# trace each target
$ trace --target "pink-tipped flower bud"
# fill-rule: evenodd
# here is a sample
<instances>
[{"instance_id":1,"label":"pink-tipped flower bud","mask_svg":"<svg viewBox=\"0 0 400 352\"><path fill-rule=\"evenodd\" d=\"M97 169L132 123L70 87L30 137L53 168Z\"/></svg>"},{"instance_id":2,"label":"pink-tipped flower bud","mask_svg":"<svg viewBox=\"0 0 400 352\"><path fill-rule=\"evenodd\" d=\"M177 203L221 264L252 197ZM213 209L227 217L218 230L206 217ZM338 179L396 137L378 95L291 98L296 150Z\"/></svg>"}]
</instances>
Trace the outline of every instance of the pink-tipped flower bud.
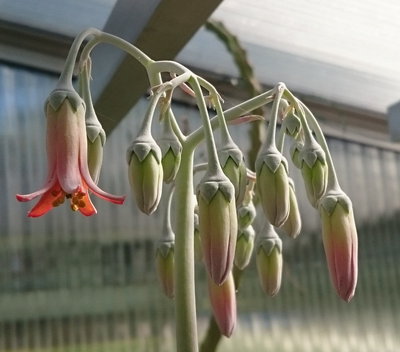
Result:
<instances>
[{"instance_id":1,"label":"pink-tipped flower bud","mask_svg":"<svg viewBox=\"0 0 400 352\"><path fill-rule=\"evenodd\" d=\"M234 329L236 322L237 315L236 308L236 300L235 287L232 273L230 273L225 281L220 285L215 284L214 280L208 277L208 284L209 296L211 304L214 317L217 324L222 335L230 337Z\"/></svg>"},{"instance_id":2,"label":"pink-tipped flower bud","mask_svg":"<svg viewBox=\"0 0 400 352\"><path fill-rule=\"evenodd\" d=\"M149 215L157 209L161 196L162 191L163 171L161 163L161 150L150 135L142 135L135 140L128 149L127 154L127 159L129 167L129 181L138 206L141 211Z\"/></svg>"},{"instance_id":3,"label":"pink-tipped flower bud","mask_svg":"<svg viewBox=\"0 0 400 352\"><path fill-rule=\"evenodd\" d=\"M270 296L274 296L279 292L281 284L283 260L282 257L282 242L278 235L275 231L271 224L267 223L261 234L258 234L256 242L256 257L257 269L260 283L264 291Z\"/></svg>"},{"instance_id":4,"label":"pink-tipped flower bud","mask_svg":"<svg viewBox=\"0 0 400 352\"><path fill-rule=\"evenodd\" d=\"M163 291L165 295L169 298L174 298L174 240L167 240L165 241L160 241L158 247L156 251L156 264L158 277Z\"/></svg>"},{"instance_id":5,"label":"pink-tipped flower bud","mask_svg":"<svg viewBox=\"0 0 400 352\"><path fill-rule=\"evenodd\" d=\"M319 207L322 223L322 227L323 243L330 275L333 284L337 292L342 299L349 302L354 295L357 283L358 265L357 261L358 253L358 243L357 234L351 201L347 195L341 190L329 190L319 202Z\"/></svg>"},{"instance_id":6,"label":"pink-tipped flower bud","mask_svg":"<svg viewBox=\"0 0 400 352\"><path fill-rule=\"evenodd\" d=\"M168 184L174 181L180 165L182 148L181 144L175 135L171 136L172 135L168 135L158 141L162 152L162 160L163 174L164 182Z\"/></svg>"},{"instance_id":7,"label":"pink-tipped flower bud","mask_svg":"<svg viewBox=\"0 0 400 352\"><path fill-rule=\"evenodd\" d=\"M241 204L243 200L245 194L247 181L247 171L242 152L240 150L233 142L231 142L218 151L219 158L222 169L225 175L226 175L233 185L235 190L235 197L237 206Z\"/></svg>"},{"instance_id":8,"label":"pink-tipped flower bud","mask_svg":"<svg viewBox=\"0 0 400 352\"><path fill-rule=\"evenodd\" d=\"M210 276L214 281L218 285L222 284L225 280L232 268L233 264L237 233L237 220L234 191L234 188L230 181L222 174L215 177L205 177L200 183L197 188L197 196L199 212L199 228L204 260L206 268Z\"/></svg>"},{"instance_id":9,"label":"pink-tipped flower bud","mask_svg":"<svg viewBox=\"0 0 400 352\"><path fill-rule=\"evenodd\" d=\"M301 170L305 186L308 199L313 207L317 207L317 202L324 194L326 190L327 184L328 167L327 166L325 157L325 153L318 143L314 140L312 140L311 144L304 146L300 154Z\"/></svg>"},{"instance_id":10,"label":"pink-tipped flower bud","mask_svg":"<svg viewBox=\"0 0 400 352\"><path fill-rule=\"evenodd\" d=\"M289 192L290 206L289 215L287 219L284 224L280 227L289 237L296 238L300 234L301 228L301 218L298 205L297 200L295 193L295 189L293 180L289 177Z\"/></svg>"},{"instance_id":11,"label":"pink-tipped flower bud","mask_svg":"<svg viewBox=\"0 0 400 352\"><path fill-rule=\"evenodd\" d=\"M235 265L238 269L243 270L247 267L250 261L254 246L255 231L252 226L248 226L248 227L244 229L240 229L238 234L235 253L235 257L234 261Z\"/></svg>"},{"instance_id":12,"label":"pink-tipped flower bud","mask_svg":"<svg viewBox=\"0 0 400 352\"><path fill-rule=\"evenodd\" d=\"M259 154L256 161L257 188L265 215L271 224L278 227L282 225L286 220L289 214L289 186L287 170L287 162L283 155L275 148L272 147Z\"/></svg>"}]
</instances>

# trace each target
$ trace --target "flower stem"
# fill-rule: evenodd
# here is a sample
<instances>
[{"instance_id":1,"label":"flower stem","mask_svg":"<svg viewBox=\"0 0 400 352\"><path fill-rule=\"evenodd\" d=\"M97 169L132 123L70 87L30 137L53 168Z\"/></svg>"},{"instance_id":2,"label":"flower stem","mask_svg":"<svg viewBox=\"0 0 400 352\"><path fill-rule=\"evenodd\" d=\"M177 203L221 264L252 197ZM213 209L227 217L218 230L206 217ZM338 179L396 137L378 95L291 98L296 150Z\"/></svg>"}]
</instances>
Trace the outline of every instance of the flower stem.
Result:
<instances>
[{"instance_id":1,"label":"flower stem","mask_svg":"<svg viewBox=\"0 0 400 352\"><path fill-rule=\"evenodd\" d=\"M185 142L182 147L183 147L180 167L175 182L176 215L175 248L175 293L176 333L176 340L177 352L198 352L198 346L195 293L194 260L194 228L193 219L194 209L193 196L194 192L193 187L193 161L194 149L189 147Z\"/></svg>"},{"instance_id":2,"label":"flower stem","mask_svg":"<svg viewBox=\"0 0 400 352\"><path fill-rule=\"evenodd\" d=\"M88 36L94 35L98 35L102 32L94 28L89 28L76 36L72 44L65 62L63 70L61 73L56 89L60 89L73 90L72 79L76 61L78 54L80 48L83 42Z\"/></svg>"}]
</instances>

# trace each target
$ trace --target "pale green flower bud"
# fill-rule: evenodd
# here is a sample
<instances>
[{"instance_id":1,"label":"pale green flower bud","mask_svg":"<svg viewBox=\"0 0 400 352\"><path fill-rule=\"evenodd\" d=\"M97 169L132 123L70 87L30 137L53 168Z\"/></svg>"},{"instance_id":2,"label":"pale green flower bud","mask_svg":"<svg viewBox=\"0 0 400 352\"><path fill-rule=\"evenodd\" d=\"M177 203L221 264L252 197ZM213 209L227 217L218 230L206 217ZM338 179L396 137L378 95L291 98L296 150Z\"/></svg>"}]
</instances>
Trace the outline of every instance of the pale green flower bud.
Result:
<instances>
[{"instance_id":1,"label":"pale green flower bud","mask_svg":"<svg viewBox=\"0 0 400 352\"><path fill-rule=\"evenodd\" d=\"M282 242L281 240L271 225L272 224L267 224L262 233L257 236L256 249L256 257L257 269L260 283L264 291L270 296L274 296L279 292L281 284L283 260L282 257Z\"/></svg>"},{"instance_id":2,"label":"pale green flower bud","mask_svg":"<svg viewBox=\"0 0 400 352\"><path fill-rule=\"evenodd\" d=\"M256 216L256 209L253 202L251 201L247 204L243 204L238 208L237 213L238 221L238 225L240 229L244 229L251 225L253 222Z\"/></svg>"},{"instance_id":3,"label":"pale green flower bud","mask_svg":"<svg viewBox=\"0 0 400 352\"><path fill-rule=\"evenodd\" d=\"M285 133L292 137L292 138L296 138L298 135L301 129L301 122L299 117L291 110L287 115L283 121L282 126L285 130Z\"/></svg>"},{"instance_id":4,"label":"pale green flower bud","mask_svg":"<svg viewBox=\"0 0 400 352\"><path fill-rule=\"evenodd\" d=\"M322 197L326 190L327 184L328 169L323 149L314 141L309 145L305 145L300 154L302 176L304 181L307 196L312 206L316 208L318 200Z\"/></svg>"},{"instance_id":5,"label":"pale green flower bud","mask_svg":"<svg viewBox=\"0 0 400 352\"><path fill-rule=\"evenodd\" d=\"M245 194L247 181L247 171L242 152L240 150L232 141L222 149L218 151L221 166L224 173L229 179L233 185L235 190L235 194L236 204L239 205L242 203Z\"/></svg>"},{"instance_id":6,"label":"pale green flower bud","mask_svg":"<svg viewBox=\"0 0 400 352\"><path fill-rule=\"evenodd\" d=\"M151 136L139 136L131 145L128 149L127 154L127 159L129 166L129 181L138 206L141 211L149 215L157 209L161 196L162 191L163 171L161 163L161 151L160 149Z\"/></svg>"},{"instance_id":7,"label":"pale green flower bud","mask_svg":"<svg viewBox=\"0 0 400 352\"><path fill-rule=\"evenodd\" d=\"M229 273L227 278L221 285L217 285L208 275L208 286L209 296L215 320L222 335L230 337L236 324L237 314L235 286L232 273Z\"/></svg>"},{"instance_id":8,"label":"pale green flower bud","mask_svg":"<svg viewBox=\"0 0 400 352\"><path fill-rule=\"evenodd\" d=\"M280 227L289 237L296 238L300 234L301 228L301 218L297 201L295 191L293 180L289 177L289 192L290 206L289 215L287 219L284 224Z\"/></svg>"},{"instance_id":9,"label":"pale green flower bud","mask_svg":"<svg viewBox=\"0 0 400 352\"><path fill-rule=\"evenodd\" d=\"M163 291L165 295L169 298L174 298L174 240L167 240L165 241L160 241L158 247L156 251L156 264L158 277Z\"/></svg>"},{"instance_id":10,"label":"pale green flower bud","mask_svg":"<svg viewBox=\"0 0 400 352\"><path fill-rule=\"evenodd\" d=\"M181 158L182 146L178 139L174 136L167 136L164 138L160 139L159 143L162 153L162 163L164 179L164 183L170 183L174 181L180 165Z\"/></svg>"},{"instance_id":11,"label":"pale green flower bud","mask_svg":"<svg viewBox=\"0 0 400 352\"><path fill-rule=\"evenodd\" d=\"M286 220L289 214L289 185L287 171L287 162L283 155L275 148L270 148L258 155L256 162L257 188L262 206L265 214L270 223L278 227L282 225Z\"/></svg>"},{"instance_id":12,"label":"pale green flower bud","mask_svg":"<svg viewBox=\"0 0 400 352\"><path fill-rule=\"evenodd\" d=\"M99 178L103 159L103 149L106 139L106 135L104 130L100 124L88 124L88 121L86 121L87 141L87 146L88 166L90 175L95 183L98 183Z\"/></svg>"},{"instance_id":13,"label":"pale green flower bud","mask_svg":"<svg viewBox=\"0 0 400 352\"><path fill-rule=\"evenodd\" d=\"M199 211L199 228L205 266L210 276L214 281L218 285L222 284L232 269L237 235L237 220L234 191L234 188L228 178L222 174L214 177L208 175L201 181L197 188L197 196Z\"/></svg>"},{"instance_id":14,"label":"pale green flower bud","mask_svg":"<svg viewBox=\"0 0 400 352\"><path fill-rule=\"evenodd\" d=\"M201 242L199 227L199 218L198 214L195 213L194 216L194 254L195 260L200 263L203 257Z\"/></svg>"},{"instance_id":15,"label":"pale green flower bud","mask_svg":"<svg viewBox=\"0 0 400 352\"><path fill-rule=\"evenodd\" d=\"M254 246L255 231L252 226L248 226L247 228L239 230L236 246L234 264L235 262L236 267L240 269L240 270L244 270L248 265L250 261Z\"/></svg>"},{"instance_id":16,"label":"pale green flower bud","mask_svg":"<svg viewBox=\"0 0 400 352\"><path fill-rule=\"evenodd\" d=\"M358 240L351 200L341 189L329 190L322 198L319 203L319 207L322 223L322 235L325 252L331 280L339 296L346 301L350 301L354 295L357 283L358 269Z\"/></svg>"},{"instance_id":17,"label":"pale green flower bud","mask_svg":"<svg viewBox=\"0 0 400 352\"><path fill-rule=\"evenodd\" d=\"M302 160L300 156L302 151L304 147L304 144L301 142L294 142L290 147L290 153L291 159L294 165L299 169L301 169L302 165Z\"/></svg>"}]
</instances>

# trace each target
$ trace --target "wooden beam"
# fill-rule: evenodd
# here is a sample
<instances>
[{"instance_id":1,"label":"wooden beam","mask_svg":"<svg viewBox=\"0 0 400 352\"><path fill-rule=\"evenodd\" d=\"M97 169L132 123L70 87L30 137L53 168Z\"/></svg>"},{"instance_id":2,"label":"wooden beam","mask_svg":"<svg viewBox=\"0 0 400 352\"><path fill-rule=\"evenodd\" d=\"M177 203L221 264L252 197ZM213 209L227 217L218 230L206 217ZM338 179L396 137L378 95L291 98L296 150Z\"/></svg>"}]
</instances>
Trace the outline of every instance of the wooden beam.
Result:
<instances>
[{"instance_id":1,"label":"wooden beam","mask_svg":"<svg viewBox=\"0 0 400 352\"><path fill-rule=\"evenodd\" d=\"M192 36L205 22L222 0L206 0L198 1L176 0L119 0L105 27L104 31L121 36L140 48L153 59L173 59L189 40ZM97 111L101 119L104 129L109 133L129 111L135 104L139 98L145 94L148 88L147 78L144 69L130 58L115 51L104 45L94 57L94 80L93 84Z\"/></svg>"}]
</instances>

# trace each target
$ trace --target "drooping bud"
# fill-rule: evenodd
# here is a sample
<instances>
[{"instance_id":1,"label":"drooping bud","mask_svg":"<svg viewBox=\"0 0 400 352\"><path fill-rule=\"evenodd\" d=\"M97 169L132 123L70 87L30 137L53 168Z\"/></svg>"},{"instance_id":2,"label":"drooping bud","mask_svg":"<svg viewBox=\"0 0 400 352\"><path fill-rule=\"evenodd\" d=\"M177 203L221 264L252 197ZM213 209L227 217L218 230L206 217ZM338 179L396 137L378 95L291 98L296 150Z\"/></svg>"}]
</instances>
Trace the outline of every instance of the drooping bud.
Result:
<instances>
[{"instance_id":1,"label":"drooping bud","mask_svg":"<svg viewBox=\"0 0 400 352\"><path fill-rule=\"evenodd\" d=\"M168 240L166 241L160 241L157 248L156 253L156 264L158 277L163 291L165 295L169 298L174 298L174 240Z\"/></svg>"},{"instance_id":2,"label":"drooping bud","mask_svg":"<svg viewBox=\"0 0 400 352\"><path fill-rule=\"evenodd\" d=\"M278 235L275 231L271 224L267 223L262 232L263 233L257 235L256 246L256 261L258 274L261 286L266 293L271 296L275 296L280 290L282 274L282 242Z\"/></svg>"},{"instance_id":3,"label":"drooping bud","mask_svg":"<svg viewBox=\"0 0 400 352\"><path fill-rule=\"evenodd\" d=\"M236 308L236 300L235 287L233 277L231 272L225 281L221 285L217 285L208 275L208 284L209 296L213 312L214 317L217 324L222 335L230 337L234 329L236 322L237 315Z\"/></svg>"},{"instance_id":4,"label":"drooping bud","mask_svg":"<svg viewBox=\"0 0 400 352\"><path fill-rule=\"evenodd\" d=\"M287 219L284 224L280 227L289 237L296 238L300 234L301 228L301 218L297 201L295 193L295 189L293 180L289 177L289 192L290 206L289 215Z\"/></svg>"},{"instance_id":5,"label":"drooping bud","mask_svg":"<svg viewBox=\"0 0 400 352\"><path fill-rule=\"evenodd\" d=\"M282 225L286 220L289 214L289 185L287 171L287 162L283 155L274 147L270 147L258 155L256 162L257 188L265 215L271 224L278 227Z\"/></svg>"},{"instance_id":6,"label":"drooping bud","mask_svg":"<svg viewBox=\"0 0 400 352\"><path fill-rule=\"evenodd\" d=\"M319 202L319 209L322 222L322 237L330 275L333 284L337 292L342 299L349 302L354 295L357 283L358 267L358 243L357 234L351 200L341 189L337 190L331 190L327 192Z\"/></svg>"},{"instance_id":7,"label":"drooping bud","mask_svg":"<svg viewBox=\"0 0 400 352\"><path fill-rule=\"evenodd\" d=\"M180 165L181 158L182 146L180 142L176 136L173 132L171 127L169 121L166 121L167 126L164 131L163 137L159 141L159 145L161 149L162 155L162 163L164 179L164 183L171 183L175 178Z\"/></svg>"},{"instance_id":8,"label":"drooping bud","mask_svg":"<svg viewBox=\"0 0 400 352\"><path fill-rule=\"evenodd\" d=\"M127 159L129 167L129 181L138 206L141 211L149 215L157 209L161 196L162 191L163 171L161 163L161 150L150 135L141 135L132 143L127 152Z\"/></svg>"},{"instance_id":9,"label":"drooping bud","mask_svg":"<svg viewBox=\"0 0 400 352\"><path fill-rule=\"evenodd\" d=\"M294 165L299 169L301 169L302 165L302 160L300 156L302 151L304 147L304 144L301 142L294 142L290 147L290 153L291 159Z\"/></svg>"},{"instance_id":10,"label":"drooping bud","mask_svg":"<svg viewBox=\"0 0 400 352\"><path fill-rule=\"evenodd\" d=\"M87 112L93 111L92 112L89 117L87 114L85 122L86 124L87 140L87 152L88 166L90 174L94 182L98 183L99 178L103 159L103 150L106 139L106 135L105 132L97 118L92 109L88 109Z\"/></svg>"},{"instance_id":11,"label":"drooping bud","mask_svg":"<svg viewBox=\"0 0 400 352\"><path fill-rule=\"evenodd\" d=\"M256 216L256 209L253 202L251 201L247 204L243 204L239 207L237 211L238 221L238 225L240 229L244 229L251 225L253 222Z\"/></svg>"},{"instance_id":12,"label":"drooping bud","mask_svg":"<svg viewBox=\"0 0 400 352\"><path fill-rule=\"evenodd\" d=\"M243 154L237 146L237 145L231 142L218 151L220 163L224 173L229 179L233 185L235 190L235 194L236 204L239 205L242 203L245 193L246 189L247 177L247 173L246 166L244 162Z\"/></svg>"},{"instance_id":13,"label":"drooping bud","mask_svg":"<svg viewBox=\"0 0 400 352\"><path fill-rule=\"evenodd\" d=\"M307 196L312 206L316 208L318 200L322 197L326 190L327 184L328 169L325 157L325 153L319 144L313 139L312 139L311 143L304 146L300 154L301 170L306 190Z\"/></svg>"},{"instance_id":14,"label":"drooping bud","mask_svg":"<svg viewBox=\"0 0 400 352\"><path fill-rule=\"evenodd\" d=\"M215 177L207 176L200 182L197 188L197 196L199 211L199 228L204 260L206 268L210 276L214 281L218 285L222 284L225 280L232 268L234 257L237 233L237 221L234 190L233 186L226 176L222 174Z\"/></svg>"},{"instance_id":15,"label":"drooping bud","mask_svg":"<svg viewBox=\"0 0 400 352\"><path fill-rule=\"evenodd\" d=\"M299 117L294 113L293 108L287 115L284 120L281 127L285 129L285 133L294 138L296 138L298 135L301 129L301 122Z\"/></svg>"},{"instance_id":16,"label":"drooping bud","mask_svg":"<svg viewBox=\"0 0 400 352\"><path fill-rule=\"evenodd\" d=\"M236 267L240 269L240 270L244 270L248 265L250 261L254 246L255 231L252 226L248 226L247 228L239 230L236 246L234 264L235 262Z\"/></svg>"}]
</instances>

